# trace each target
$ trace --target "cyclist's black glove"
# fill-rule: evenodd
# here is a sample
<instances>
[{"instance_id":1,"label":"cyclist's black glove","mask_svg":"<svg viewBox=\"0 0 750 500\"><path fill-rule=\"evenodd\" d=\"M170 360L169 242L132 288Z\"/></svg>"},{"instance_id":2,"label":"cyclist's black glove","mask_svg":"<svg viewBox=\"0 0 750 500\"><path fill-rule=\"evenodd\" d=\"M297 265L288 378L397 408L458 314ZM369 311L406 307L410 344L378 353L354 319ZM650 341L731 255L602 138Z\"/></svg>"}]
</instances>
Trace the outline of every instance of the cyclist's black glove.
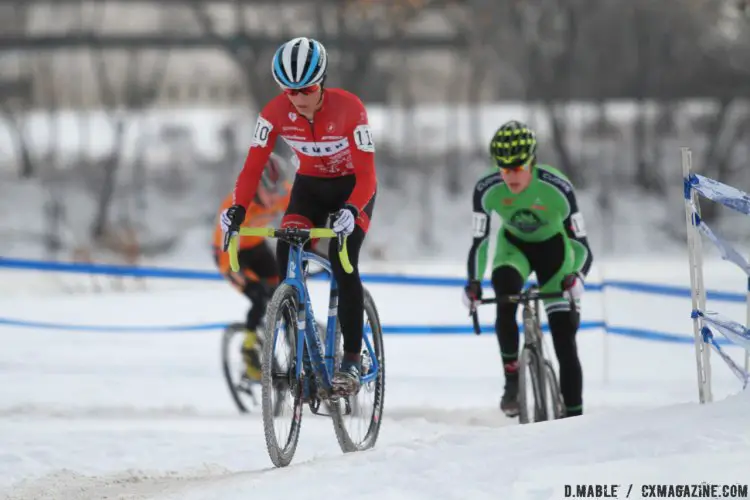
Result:
<instances>
[{"instance_id":1,"label":"cyclist's black glove","mask_svg":"<svg viewBox=\"0 0 750 500\"><path fill-rule=\"evenodd\" d=\"M472 308L474 302L482 299L482 289L481 282L477 280L471 280L464 288L463 300L466 307Z\"/></svg>"},{"instance_id":2,"label":"cyclist's black glove","mask_svg":"<svg viewBox=\"0 0 750 500\"><path fill-rule=\"evenodd\" d=\"M231 236L238 233L241 225L245 218L246 213L246 209L239 205L233 205L222 212L220 219L220 223L224 236L224 247L223 249L226 253Z\"/></svg>"}]
</instances>

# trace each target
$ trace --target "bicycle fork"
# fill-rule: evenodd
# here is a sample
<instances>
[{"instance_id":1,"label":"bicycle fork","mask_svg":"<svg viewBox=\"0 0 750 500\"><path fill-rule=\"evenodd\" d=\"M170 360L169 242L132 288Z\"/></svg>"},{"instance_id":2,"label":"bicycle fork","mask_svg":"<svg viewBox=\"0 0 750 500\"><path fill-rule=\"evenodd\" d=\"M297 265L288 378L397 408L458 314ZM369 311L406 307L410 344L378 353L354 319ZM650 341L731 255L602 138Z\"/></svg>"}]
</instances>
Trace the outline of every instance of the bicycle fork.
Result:
<instances>
[{"instance_id":1,"label":"bicycle fork","mask_svg":"<svg viewBox=\"0 0 750 500\"><path fill-rule=\"evenodd\" d=\"M312 373L305 373L309 377L316 376L319 387L323 389L328 394L330 394L332 385L328 370L322 355L323 350L317 329L317 325L312 314L308 314L308 310L311 310L311 306L309 296L305 296L305 304L301 303L298 307L298 332L303 332L303 335L298 336L297 352L301 354L298 363L308 365L312 369ZM305 357L309 357L309 363L305 363ZM304 355L306 350L307 356Z\"/></svg>"},{"instance_id":2,"label":"bicycle fork","mask_svg":"<svg viewBox=\"0 0 750 500\"><path fill-rule=\"evenodd\" d=\"M533 370L532 387L532 392L534 392L534 404L535 420L547 420L547 409L548 411L545 370L545 359L543 349L543 341L541 327L539 323L537 315L525 308L524 311L524 333L526 348L531 350L534 354L533 358L535 362L527 368ZM535 301L535 310L538 310L538 301Z\"/></svg>"}]
</instances>

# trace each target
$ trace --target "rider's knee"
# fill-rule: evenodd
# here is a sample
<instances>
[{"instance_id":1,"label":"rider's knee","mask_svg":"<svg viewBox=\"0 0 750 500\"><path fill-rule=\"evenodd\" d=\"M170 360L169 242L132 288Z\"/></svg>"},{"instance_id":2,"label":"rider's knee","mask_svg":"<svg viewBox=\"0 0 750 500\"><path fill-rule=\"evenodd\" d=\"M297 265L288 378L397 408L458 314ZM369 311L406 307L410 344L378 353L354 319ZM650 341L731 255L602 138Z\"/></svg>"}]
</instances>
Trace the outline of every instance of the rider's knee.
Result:
<instances>
[{"instance_id":1,"label":"rider's knee","mask_svg":"<svg viewBox=\"0 0 750 500\"><path fill-rule=\"evenodd\" d=\"M496 295L501 295L518 293L523 289L524 280L518 271L512 266L499 266L493 270L491 278L492 286Z\"/></svg>"}]
</instances>

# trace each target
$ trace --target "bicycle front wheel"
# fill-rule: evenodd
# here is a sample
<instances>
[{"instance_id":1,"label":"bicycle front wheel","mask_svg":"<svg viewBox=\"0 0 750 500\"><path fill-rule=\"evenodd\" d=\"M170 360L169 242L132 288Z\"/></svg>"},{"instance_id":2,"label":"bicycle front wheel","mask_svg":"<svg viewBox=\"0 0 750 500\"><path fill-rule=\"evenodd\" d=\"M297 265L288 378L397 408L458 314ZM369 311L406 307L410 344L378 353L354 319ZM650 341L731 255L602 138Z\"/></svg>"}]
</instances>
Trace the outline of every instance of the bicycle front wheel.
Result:
<instances>
[{"instance_id":1,"label":"bicycle front wheel","mask_svg":"<svg viewBox=\"0 0 750 500\"><path fill-rule=\"evenodd\" d=\"M524 424L546 420L546 411L544 403L544 393L541 385L540 374L542 374L542 364L539 353L532 347L524 347L519 358L519 393L518 397L519 407L519 423Z\"/></svg>"},{"instance_id":2,"label":"bicycle front wheel","mask_svg":"<svg viewBox=\"0 0 750 500\"><path fill-rule=\"evenodd\" d=\"M361 358L361 386L359 392L355 395L339 399L331 402L331 412L335 433L341 450L346 453L370 449L375 445L379 435L383 411L385 388L385 358L381 323L375 303L369 292L364 289L364 304L365 320Z\"/></svg>"},{"instance_id":3,"label":"bicycle front wheel","mask_svg":"<svg viewBox=\"0 0 750 500\"><path fill-rule=\"evenodd\" d=\"M544 361L545 385L545 391L546 415L548 420L555 419L561 419L564 415L564 404L562 400L556 373L550 361L545 359Z\"/></svg>"},{"instance_id":4,"label":"bicycle front wheel","mask_svg":"<svg viewBox=\"0 0 750 500\"><path fill-rule=\"evenodd\" d=\"M284 467L290 463L296 450L301 429L302 407L302 387L296 376L297 319L297 292L295 288L283 282L276 290L267 308L266 319L266 336L263 343L263 361L261 382L262 388L262 412L265 438L269 456L276 467Z\"/></svg>"}]
</instances>

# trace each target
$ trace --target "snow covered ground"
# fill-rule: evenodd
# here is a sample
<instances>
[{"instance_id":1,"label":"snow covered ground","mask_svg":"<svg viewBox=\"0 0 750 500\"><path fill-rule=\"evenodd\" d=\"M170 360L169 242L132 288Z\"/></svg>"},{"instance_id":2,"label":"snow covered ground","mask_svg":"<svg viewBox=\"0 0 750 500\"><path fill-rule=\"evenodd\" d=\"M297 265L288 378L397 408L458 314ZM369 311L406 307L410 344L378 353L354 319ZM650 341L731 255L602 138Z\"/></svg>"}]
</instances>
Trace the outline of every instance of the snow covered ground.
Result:
<instances>
[{"instance_id":1,"label":"snow covered ground","mask_svg":"<svg viewBox=\"0 0 750 500\"><path fill-rule=\"evenodd\" d=\"M386 335L387 387L382 431L376 448L363 454L341 454L329 419L305 412L299 448L292 464L284 470L273 469L266 453L261 420L257 414L240 415L234 407L220 372L219 331L113 333L104 326L180 325L234 321L243 315L244 301L222 283L179 282L130 292L74 295L15 293L13 283L28 286L30 272L0 271L0 317L99 326L88 332L0 326L0 499L157 499L162 500L299 498L406 499L565 499L565 485L621 485L617 498L643 498L641 485L709 482L724 485L749 484L746 465L750 459L750 396L724 365L714 356L714 404L698 406L694 351L691 343L660 343L584 329L578 336L584 369L584 417L521 427L496 410L503 382L495 335ZM590 292L584 298L584 321L606 320L609 324L664 331L690 338L689 300L612 290L605 294ZM370 284L385 325L468 325L457 289ZM593 276L687 286L687 261L679 259L602 261ZM712 262L706 266L707 287L743 293L746 280L727 264ZM461 264L400 266L408 274L461 275ZM716 302L708 306L744 323L745 305ZM322 284L314 283L314 303L325 297ZM482 310L482 323L492 323L492 311ZM728 352L741 361L741 350L730 346Z\"/></svg>"}]
</instances>

